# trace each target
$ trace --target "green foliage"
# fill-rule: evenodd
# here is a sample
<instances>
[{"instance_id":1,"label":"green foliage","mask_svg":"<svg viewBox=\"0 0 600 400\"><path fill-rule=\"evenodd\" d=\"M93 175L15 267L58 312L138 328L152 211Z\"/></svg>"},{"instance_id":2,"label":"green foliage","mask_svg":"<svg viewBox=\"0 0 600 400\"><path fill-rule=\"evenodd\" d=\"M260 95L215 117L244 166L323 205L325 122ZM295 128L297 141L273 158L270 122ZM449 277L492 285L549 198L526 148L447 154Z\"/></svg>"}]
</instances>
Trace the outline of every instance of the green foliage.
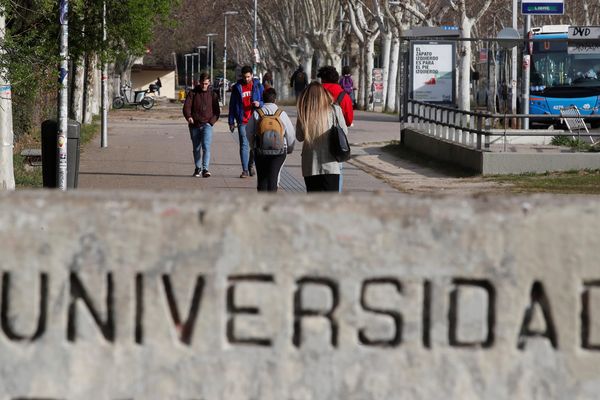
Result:
<instances>
[{"instance_id":1,"label":"green foliage","mask_svg":"<svg viewBox=\"0 0 600 400\"><path fill-rule=\"evenodd\" d=\"M495 176L484 179L497 182L512 184L512 192L541 192L556 193L579 194L600 194L600 170L580 170L582 171L558 172L548 172L544 174L529 174L511 175Z\"/></svg>"},{"instance_id":2,"label":"green foliage","mask_svg":"<svg viewBox=\"0 0 600 400\"><path fill-rule=\"evenodd\" d=\"M551 141L551 144L557 146L564 146L569 147L575 150L582 151L597 151L589 144L580 139L568 136L554 136Z\"/></svg>"},{"instance_id":3,"label":"green foliage","mask_svg":"<svg viewBox=\"0 0 600 400\"><path fill-rule=\"evenodd\" d=\"M24 157L19 154L20 152L19 148L24 147L38 148L41 147L40 131L38 127L34 134L29 135L24 141L28 144L23 143L17 150L17 154L14 155L13 162L16 188L40 188L43 186L42 171L42 167L38 166L32 167L27 165ZM82 125L80 135L80 149L92 140L97 136L100 130L100 119L96 115L93 119L92 124Z\"/></svg>"},{"instance_id":4,"label":"green foliage","mask_svg":"<svg viewBox=\"0 0 600 400\"><path fill-rule=\"evenodd\" d=\"M59 12L59 0L0 0L0 5L5 7L7 34L2 47L5 53L0 59L0 67L5 68L12 86L13 100L13 123L16 139L31 131L43 120L56 115L56 97L58 90L59 40L60 35ZM166 23L171 9L179 4L179 0L106 0L108 36L107 45L103 43L102 15L103 11L103 1L69 0L69 56L71 60L79 60L86 54L100 54L101 58L109 62L123 58L128 55L142 55L150 42L155 23Z\"/></svg>"},{"instance_id":5,"label":"green foliage","mask_svg":"<svg viewBox=\"0 0 600 400\"><path fill-rule=\"evenodd\" d=\"M26 162L24 157L20 155L15 155L13 159L13 164L16 188L41 188L43 185L42 168L38 166L36 167L32 167L28 166Z\"/></svg>"}]
</instances>

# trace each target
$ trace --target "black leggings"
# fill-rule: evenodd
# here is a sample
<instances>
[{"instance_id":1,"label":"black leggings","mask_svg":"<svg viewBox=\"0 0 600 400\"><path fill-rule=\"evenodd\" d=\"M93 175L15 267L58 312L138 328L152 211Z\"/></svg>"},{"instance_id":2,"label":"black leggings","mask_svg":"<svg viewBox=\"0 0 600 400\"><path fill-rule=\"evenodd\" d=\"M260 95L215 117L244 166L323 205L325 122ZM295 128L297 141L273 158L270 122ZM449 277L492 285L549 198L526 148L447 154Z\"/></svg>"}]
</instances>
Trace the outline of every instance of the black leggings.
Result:
<instances>
[{"instance_id":1,"label":"black leggings","mask_svg":"<svg viewBox=\"0 0 600 400\"><path fill-rule=\"evenodd\" d=\"M274 156L263 156L256 154L255 157L255 162L257 174L257 191L265 191L276 192L278 188L278 179L279 173L286 158L286 154Z\"/></svg>"},{"instance_id":2,"label":"black leggings","mask_svg":"<svg viewBox=\"0 0 600 400\"><path fill-rule=\"evenodd\" d=\"M326 174L320 175L308 176L304 177L306 187L308 192L322 192L326 191L339 192L339 174Z\"/></svg>"}]
</instances>

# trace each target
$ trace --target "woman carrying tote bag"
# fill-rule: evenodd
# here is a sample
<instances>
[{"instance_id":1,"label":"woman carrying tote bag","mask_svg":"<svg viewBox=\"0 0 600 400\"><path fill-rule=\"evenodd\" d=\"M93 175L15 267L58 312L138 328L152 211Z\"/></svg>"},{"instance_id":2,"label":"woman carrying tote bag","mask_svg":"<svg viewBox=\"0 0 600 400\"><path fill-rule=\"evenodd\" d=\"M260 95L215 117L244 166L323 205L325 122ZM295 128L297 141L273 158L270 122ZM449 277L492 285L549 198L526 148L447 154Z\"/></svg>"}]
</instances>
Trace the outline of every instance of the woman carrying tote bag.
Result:
<instances>
[{"instance_id":1,"label":"woman carrying tote bag","mask_svg":"<svg viewBox=\"0 0 600 400\"><path fill-rule=\"evenodd\" d=\"M301 158L302 172L308 192L330 191L336 193L339 189L339 176L340 172L339 163L330 151L329 142L329 134L333 124L337 122L346 135L347 129L341 109L337 104L333 104L333 99L320 83L312 82L300 95L297 105L298 115L296 127L296 139L303 143Z\"/></svg>"}]
</instances>

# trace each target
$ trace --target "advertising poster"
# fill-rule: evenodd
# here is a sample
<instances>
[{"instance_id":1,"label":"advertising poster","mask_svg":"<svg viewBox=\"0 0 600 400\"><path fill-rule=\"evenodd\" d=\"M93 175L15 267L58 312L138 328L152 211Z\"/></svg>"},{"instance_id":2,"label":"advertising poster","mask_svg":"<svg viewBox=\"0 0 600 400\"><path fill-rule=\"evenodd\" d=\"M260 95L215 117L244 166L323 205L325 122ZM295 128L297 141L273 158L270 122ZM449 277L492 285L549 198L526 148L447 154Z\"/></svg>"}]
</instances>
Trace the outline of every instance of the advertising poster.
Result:
<instances>
[{"instance_id":1,"label":"advertising poster","mask_svg":"<svg viewBox=\"0 0 600 400\"><path fill-rule=\"evenodd\" d=\"M454 62L455 48L453 43L413 43L412 48L411 64L412 76L412 97L414 100L439 103L454 103L455 83Z\"/></svg>"},{"instance_id":2,"label":"advertising poster","mask_svg":"<svg viewBox=\"0 0 600 400\"><path fill-rule=\"evenodd\" d=\"M384 88L383 75L383 69L379 68L374 68L372 71L372 77L373 81L372 86L373 102L378 104L383 103L383 92Z\"/></svg>"}]
</instances>

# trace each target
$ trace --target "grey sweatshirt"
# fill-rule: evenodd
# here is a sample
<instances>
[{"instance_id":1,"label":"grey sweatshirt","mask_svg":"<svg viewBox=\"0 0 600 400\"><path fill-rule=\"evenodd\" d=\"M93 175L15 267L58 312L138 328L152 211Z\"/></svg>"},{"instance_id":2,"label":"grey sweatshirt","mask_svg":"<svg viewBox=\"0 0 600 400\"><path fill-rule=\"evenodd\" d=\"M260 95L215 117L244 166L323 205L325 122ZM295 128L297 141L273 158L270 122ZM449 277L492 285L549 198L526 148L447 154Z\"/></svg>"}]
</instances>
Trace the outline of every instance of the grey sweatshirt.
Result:
<instances>
[{"instance_id":1,"label":"grey sweatshirt","mask_svg":"<svg viewBox=\"0 0 600 400\"><path fill-rule=\"evenodd\" d=\"M286 149L294 146L295 138L295 130L293 125L291 121L285 111L281 112L280 119L284 126L285 130L285 143ZM259 116L257 111L253 111L252 117L248 122L246 126L246 135L250 143L252 144L254 140L256 129L258 125ZM278 106L274 103L265 103L262 108L263 112L268 115L273 115L278 110Z\"/></svg>"}]
</instances>

